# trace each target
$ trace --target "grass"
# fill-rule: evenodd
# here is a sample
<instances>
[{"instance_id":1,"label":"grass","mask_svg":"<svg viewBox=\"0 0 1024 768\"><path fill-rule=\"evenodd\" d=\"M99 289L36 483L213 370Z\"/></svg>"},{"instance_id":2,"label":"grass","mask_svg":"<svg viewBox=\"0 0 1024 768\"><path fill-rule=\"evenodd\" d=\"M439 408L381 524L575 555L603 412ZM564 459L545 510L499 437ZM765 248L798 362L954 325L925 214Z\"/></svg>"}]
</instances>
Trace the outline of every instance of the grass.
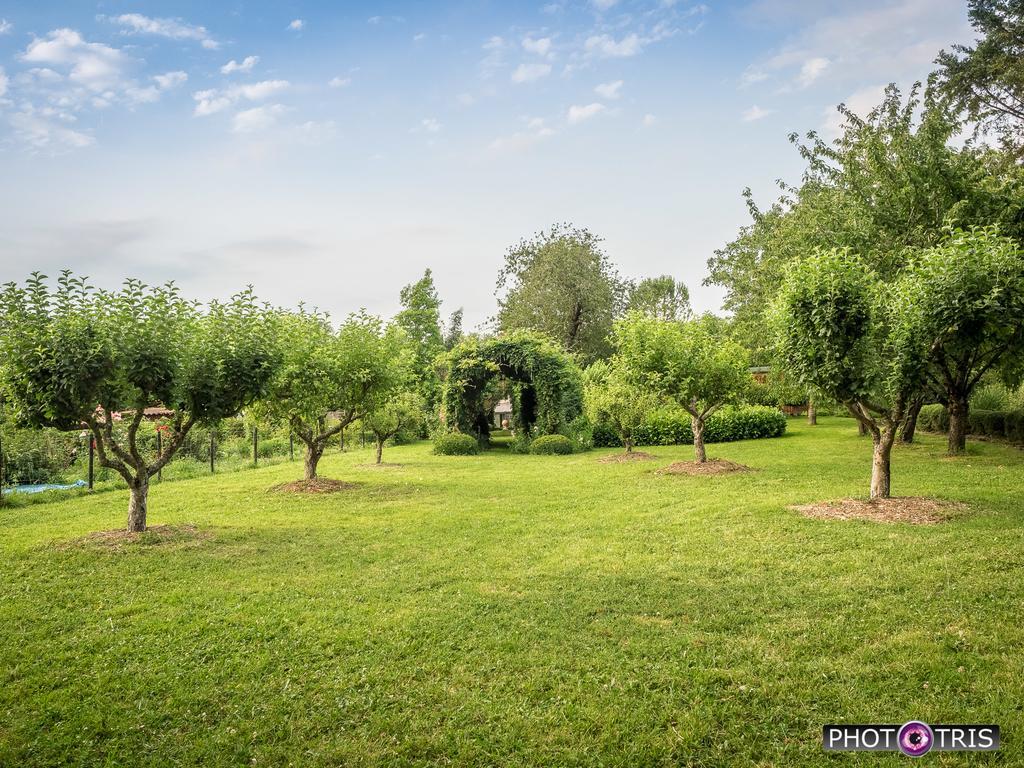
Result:
<instances>
[{"instance_id":1,"label":"grass","mask_svg":"<svg viewBox=\"0 0 1024 768\"><path fill-rule=\"evenodd\" d=\"M782 439L714 445L708 451L758 470L719 477L655 476L653 469L693 456L690 446L650 449L658 461L606 465L596 462L607 450L566 457L517 455L497 450L475 457L434 457L426 443L385 450L385 460L402 466L374 468L370 450L326 456L321 473L357 484L341 494L308 496L264 492L299 475L299 462L153 487L150 524L193 525L204 535L153 536L116 548L75 539L124 524L126 500L119 492L0 511L0 765L761 765L905 764L902 755L824 755L819 732L825 722L996 722L1003 728L1000 764L1023 764L1021 692L1024 679L1024 453L1004 446L976 443L962 459L944 459L939 437L896 450L893 488L899 495L931 495L969 503L972 512L942 525L918 526L811 520L786 509L788 505L866 493L871 449L848 419L826 419L814 429L794 420ZM990 763L993 755L930 755L935 764Z\"/></svg>"}]
</instances>

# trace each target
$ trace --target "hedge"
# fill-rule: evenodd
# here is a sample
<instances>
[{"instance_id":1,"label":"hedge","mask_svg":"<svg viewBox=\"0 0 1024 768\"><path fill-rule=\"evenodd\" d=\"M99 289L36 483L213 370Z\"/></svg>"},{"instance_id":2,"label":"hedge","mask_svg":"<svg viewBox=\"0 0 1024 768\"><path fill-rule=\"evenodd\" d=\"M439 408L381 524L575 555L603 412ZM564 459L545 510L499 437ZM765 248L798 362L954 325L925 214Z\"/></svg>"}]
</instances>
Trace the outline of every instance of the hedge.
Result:
<instances>
[{"instance_id":1,"label":"hedge","mask_svg":"<svg viewBox=\"0 0 1024 768\"><path fill-rule=\"evenodd\" d=\"M477 439L470 435L457 432L450 432L437 435L434 440L433 453L441 455L472 455L479 453L479 445Z\"/></svg>"},{"instance_id":2,"label":"hedge","mask_svg":"<svg viewBox=\"0 0 1024 768\"><path fill-rule=\"evenodd\" d=\"M969 434L1007 440L1016 443L1024 443L1024 410L1019 409L1002 411L974 409L969 412L968 421ZM945 407L938 404L923 406L918 419L918 426L926 431L943 433L949 430L949 416Z\"/></svg>"},{"instance_id":3,"label":"hedge","mask_svg":"<svg viewBox=\"0 0 1024 768\"><path fill-rule=\"evenodd\" d=\"M738 440L778 437L785 433L787 425L786 416L778 409L765 406L726 406L712 414L705 423L705 442L726 442ZM693 440L690 416L684 410L667 408L653 412L636 432L634 441L636 445L661 445L692 444ZM595 447L618 447L622 445L617 433L610 425L604 423L593 426L593 443Z\"/></svg>"},{"instance_id":4,"label":"hedge","mask_svg":"<svg viewBox=\"0 0 1024 768\"><path fill-rule=\"evenodd\" d=\"M530 445L530 454L547 455L555 454L562 455L571 454L573 451L573 443L568 437L558 434L551 434L541 436L532 441Z\"/></svg>"}]
</instances>

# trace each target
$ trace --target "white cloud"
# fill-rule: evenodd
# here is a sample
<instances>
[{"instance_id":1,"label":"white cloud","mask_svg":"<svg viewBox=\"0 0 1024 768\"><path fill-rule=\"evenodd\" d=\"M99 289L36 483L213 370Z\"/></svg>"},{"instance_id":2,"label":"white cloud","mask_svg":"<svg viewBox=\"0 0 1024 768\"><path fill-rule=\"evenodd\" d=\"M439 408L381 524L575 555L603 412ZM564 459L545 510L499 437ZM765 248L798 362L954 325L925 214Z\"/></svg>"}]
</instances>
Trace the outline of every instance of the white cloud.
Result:
<instances>
[{"instance_id":1,"label":"white cloud","mask_svg":"<svg viewBox=\"0 0 1024 768\"><path fill-rule=\"evenodd\" d=\"M95 143L95 139L90 135L66 127L59 122L61 116L53 114L51 110L38 110L29 104L10 116L10 123L16 138L35 149L76 149L86 147Z\"/></svg>"},{"instance_id":2,"label":"white cloud","mask_svg":"<svg viewBox=\"0 0 1024 768\"><path fill-rule=\"evenodd\" d=\"M645 127L651 127L657 123L657 119L655 115L648 113L643 116L642 121L642 125Z\"/></svg>"},{"instance_id":3,"label":"white cloud","mask_svg":"<svg viewBox=\"0 0 1024 768\"><path fill-rule=\"evenodd\" d=\"M526 130L516 132L511 135L497 138L490 143L489 148L494 151L511 151L527 149L555 134L555 130L547 126L546 119L539 117L524 118L526 125Z\"/></svg>"},{"instance_id":4,"label":"white cloud","mask_svg":"<svg viewBox=\"0 0 1024 768\"><path fill-rule=\"evenodd\" d=\"M0 67L0 97L3 97L7 91L9 83L9 79L7 76L3 67Z\"/></svg>"},{"instance_id":5,"label":"white cloud","mask_svg":"<svg viewBox=\"0 0 1024 768\"><path fill-rule=\"evenodd\" d=\"M280 104L270 104L241 111L235 114L232 119L232 131L236 133L251 133L261 131L271 127L276 123L279 117L287 112L288 108Z\"/></svg>"},{"instance_id":6,"label":"white cloud","mask_svg":"<svg viewBox=\"0 0 1024 768\"><path fill-rule=\"evenodd\" d=\"M288 25L287 29L294 31L300 31L304 29L305 25L305 21L302 19L293 19Z\"/></svg>"},{"instance_id":7,"label":"white cloud","mask_svg":"<svg viewBox=\"0 0 1024 768\"><path fill-rule=\"evenodd\" d=\"M619 0L591 0L592 5L599 11L603 12L608 10L614 6Z\"/></svg>"},{"instance_id":8,"label":"white cloud","mask_svg":"<svg viewBox=\"0 0 1024 768\"><path fill-rule=\"evenodd\" d=\"M122 86L122 69L127 59L120 50L100 43L88 43L76 30L61 28L50 32L45 39L35 38L20 57L26 62L64 66L70 69L69 80L94 92L98 92Z\"/></svg>"},{"instance_id":9,"label":"white cloud","mask_svg":"<svg viewBox=\"0 0 1024 768\"><path fill-rule=\"evenodd\" d=\"M885 88L883 84L865 86L853 92L842 102L856 114L863 117L881 102L884 97ZM825 112L825 118L821 131L825 138L834 139L841 135L846 120L835 107L829 107Z\"/></svg>"},{"instance_id":10,"label":"white cloud","mask_svg":"<svg viewBox=\"0 0 1024 768\"><path fill-rule=\"evenodd\" d=\"M547 76L551 71L551 65L544 63L522 63L511 73L511 80L515 83L522 83L534 81Z\"/></svg>"},{"instance_id":11,"label":"white cloud","mask_svg":"<svg viewBox=\"0 0 1024 768\"><path fill-rule=\"evenodd\" d=\"M546 57L551 53L552 45L552 41L550 37L535 39L529 37L522 39L522 46L524 50L542 57Z\"/></svg>"},{"instance_id":12,"label":"white cloud","mask_svg":"<svg viewBox=\"0 0 1024 768\"><path fill-rule=\"evenodd\" d=\"M620 58L633 56L641 52L644 43L637 33L631 33L618 40L607 34L589 36L585 42L585 48L587 52L606 58Z\"/></svg>"},{"instance_id":13,"label":"white cloud","mask_svg":"<svg viewBox=\"0 0 1024 768\"><path fill-rule=\"evenodd\" d=\"M586 121L599 114L606 111L605 105L595 102L587 105L576 105L570 106L567 115L567 119L570 124L577 124Z\"/></svg>"},{"instance_id":14,"label":"white cloud","mask_svg":"<svg viewBox=\"0 0 1024 768\"><path fill-rule=\"evenodd\" d=\"M130 13L108 18L111 22L121 26L123 34L148 34L178 40L194 40L200 42L204 48L215 49L219 47L219 43L211 37L205 27L189 24L179 19L165 18L154 18L136 13Z\"/></svg>"},{"instance_id":15,"label":"white cloud","mask_svg":"<svg viewBox=\"0 0 1024 768\"><path fill-rule=\"evenodd\" d=\"M426 39L427 35L426 33L416 33L412 38L414 42L418 42Z\"/></svg>"},{"instance_id":16,"label":"white cloud","mask_svg":"<svg viewBox=\"0 0 1024 768\"><path fill-rule=\"evenodd\" d=\"M346 87L352 83L351 77L346 77L336 76L328 82L329 87L334 88L341 88Z\"/></svg>"},{"instance_id":17,"label":"white cloud","mask_svg":"<svg viewBox=\"0 0 1024 768\"><path fill-rule=\"evenodd\" d=\"M4 18L0 18L0 35L10 33L13 29L13 24Z\"/></svg>"},{"instance_id":18,"label":"white cloud","mask_svg":"<svg viewBox=\"0 0 1024 768\"><path fill-rule=\"evenodd\" d=\"M437 133L442 129L442 124L435 118L425 118L421 120L421 126L423 130L429 133Z\"/></svg>"},{"instance_id":19,"label":"white cloud","mask_svg":"<svg viewBox=\"0 0 1024 768\"><path fill-rule=\"evenodd\" d=\"M250 84L232 86L224 90L210 89L196 92L192 95L197 104L193 113L197 116L207 116L222 111L243 99L251 101L257 101L287 89L291 84L286 80L269 80Z\"/></svg>"},{"instance_id":20,"label":"white cloud","mask_svg":"<svg viewBox=\"0 0 1024 768\"><path fill-rule=\"evenodd\" d=\"M612 81L605 83L601 83L594 88L595 93L606 99L618 99L621 95L621 89L623 85L623 80Z\"/></svg>"},{"instance_id":21,"label":"white cloud","mask_svg":"<svg viewBox=\"0 0 1024 768\"><path fill-rule=\"evenodd\" d=\"M741 77L740 83L743 88L763 81L769 78L768 74L762 70L755 67L748 67Z\"/></svg>"},{"instance_id":22,"label":"white cloud","mask_svg":"<svg viewBox=\"0 0 1024 768\"><path fill-rule=\"evenodd\" d=\"M828 68L830 63L829 59L822 57L815 57L805 61L800 70L797 80L801 88L807 88L816 81Z\"/></svg>"},{"instance_id":23,"label":"white cloud","mask_svg":"<svg viewBox=\"0 0 1024 768\"><path fill-rule=\"evenodd\" d=\"M742 118L743 122L753 122L764 118L771 114L775 110L763 109L757 105L753 105L743 113Z\"/></svg>"},{"instance_id":24,"label":"white cloud","mask_svg":"<svg viewBox=\"0 0 1024 768\"><path fill-rule=\"evenodd\" d=\"M186 82L188 78L187 72L182 71L174 71L163 74L154 76L154 80L157 84L158 88L162 90L168 90L178 86Z\"/></svg>"},{"instance_id":25,"label":"white cloud","mask_svg":"<svg viewBox=\"0 0 1024 768\"><path fill-rule=\"evenodd\" d=\"M261 58L255 55L251 55L244 58L241 62L237 62L233 59L226 64L222 66L220 70L222 74L243 73L250 73Z\"/></svg>"}]
</instances>

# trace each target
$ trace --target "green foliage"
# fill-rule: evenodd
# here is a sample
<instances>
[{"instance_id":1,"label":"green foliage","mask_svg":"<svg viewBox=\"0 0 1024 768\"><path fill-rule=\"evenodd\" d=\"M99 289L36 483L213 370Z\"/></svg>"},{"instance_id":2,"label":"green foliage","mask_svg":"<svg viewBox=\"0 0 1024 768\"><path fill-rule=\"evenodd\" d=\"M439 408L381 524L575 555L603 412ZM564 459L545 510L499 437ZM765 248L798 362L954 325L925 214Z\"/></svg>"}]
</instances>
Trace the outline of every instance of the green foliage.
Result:
<instances>
[{"instance_id":1,"label":"green foliage","mask_svg":"<svg viewBox=\"0 0 1024 768\"><path fill-rule=\"evenodd\" d=\"M975 408L970 411L968 422L970 434L980 436L1005 440L1018 444L1024 444L1024 409L1001 409L987 410ZM944 433L949 430L950 422L949 413L944 406L937 404L922 407L918 423L920 428L928 432Z\"/></svg>"},{"instance_id":2,"label":"green foliage","mask_svg":"<svg viewBox=\"0 0 1024 768\"><path fill-rule=\"evenodd\" d=\"M947 409L940 404L929 404L922 407L919 413L918 420L918 428L931 432L944 433L948 431L949 427L949 417Z\"/></svg>"},{"instance_id":3,"label":"green foliage","mask_svg":"<svg viewBox=\"0 0 1024 768\"><path fill-rule=\"evenodd\" d=\"M1010 409L1010 394L1005 385L998 383L992 383L985 386L978 387L971 396L970 403L971 410L1002 411Z\"/></svg>"},{"instance_id":4,"label":"green foliage","mask_svg":"<svg viewBox=\"0 0 1024 768\"><path fill-rule=\"evenodd\" d=\"M625 286L600 245L601 239L588 231L564 223L511 247L505 256L505 264L499 275L497 287L499 309L496 320L498 328L503 334L520 329L530 329L547 335L586 363L608 355L610 351L607 339L614 319L623 305Z\"/></svg>"},{"instance_id":5,"label":"green foliage","mask_svg":"<svg viewBox=\"0 0 1024 768\"><path fill-rule=\"evenodd\" d=\"M999 224L1004 234L1019 240L1024 234L1024 169L989 151L954 141L962 129L955 111L930 89L921 100L916 86L905 101L896 87L888 88L882 103L864 119L840 106L845 123L842 136L830 145L812 132L804 145L796 134L790 137L808 164L800 186L783 186L781 198L765 210L756 205L749 190L744 192L753 222L709 260L708 283L726 287L725 308L735 315L739 337L754 352L758 363L769 363L772 340L763 316L784 281L787 266L818 250L849 248L883 279L892 279L905 267L917 249L930 247L943 239L945 225L969 226Z\"/></svg>"},{"instance_id":6,"label":"green foliage","mask_svg":"<svg viewBox=\"0 0 1024 768\"><path fill-rule=\"evenodd\" d=\"M427 269L420 280L403 288L400 294L402 309L395 317L395 323L405 331L413 351L412 376L426 405L432 410L439 396L440 383L434 364L436 357L447 348L442 332L440 317L440 301L434 283L431 270ZM461 309L454 316L449 338L456 332L461 335Z\"/></svg>"},{"instance_id":7,"label":"green foliage","mask_svg":"<svg viewBox=\"0 0 1024 768\"><path fill-rule=\"evenodd\" d=\"M78 432L63 432L53 429L22 429L4 428L2 434L3 485L58 483L64 481L67 473L74 464L80 452L87 450L87 443L80 438Z\"/></svg>"},{"instance_id":8,"label":"green foliage","mask_svg":"<svg viewBox=\"0 0 1024 768\"><path fill-rule=\"evenodd\" d=\"M599 360L587 368L584 375L584 399L587 418L593 423L606 423L614 429L622 445L630 451L635 441L635 432L659 405L658 397L647 389L638 386L631 381L622 358L616 355L611 364Z\"/></svg>"},{"instance_id":9,"label":"green foliage","mask_svg":"<svg viewBox=\"0 0 1024 768\"><path fill-rule=\"evenodd\" d=\"M791 375L805 387L816 389L846 405L879 415L900 413L924 385L927 345L915 310L914 297L906 280L886 285L878 282L875 274L858 258L844 249L818 253L791 267L775 309L774 326L777 330L779 355Z\"/></svg>"},{"instance_id":10,"label":"green foliage","mask_svg":"<svg viewBox=\"0 0 1024 768\"><path fill-rule=\"evenodd\" d=\"M473 455L478 454L480 449L478 441L472 436L459 432L440 432L433 439L433 453L440 455Z\"/></svg>"},{"instance_id":11,"label":"green foliage","mask_svg":"<svg viewBox=\"0 0 1024 768\"><path fill-rule=\"evenodd\" d=\"M259 415L272 423L287 424L306 447L307 460L315 477L316 464L328 441L338 435L350 424L374 411L404 385L408 378L410 356L407 338L402 330L393 325L385 327L379 319L363 313L352 314L335 330L325 315L302 311L295 313L280 312L277 316L282 363L270 384L267 397L259 403ZM328 415L334 413L338 420L329 423Z\"/></svg>"},{"instance_id":12,"label":"green foliage","mask_svg":"<svg viewBox=\"0 0 1024 768\"><path fill-rule=\"evenodd\" d=\"M993 132L1000 137L1005 148L1019 157L1024 147L1024 10L1019 0L969 0L969 14L972 25L980 37L973 46L958 44L953 46L951 52L943 51L937 58L941 88L982 129Z\"/></svg>"},{"instance_id":13,"label":"green foliage","mask_svg":"<svg viewBox=\"0 0 1024 768\"><path fill-rule=\"evenodd\" d=\"M707 419L704 436L707 443L779 437L786 433L787 419L776 407L748 406L725 406L714 413ZM634 432L635 445L674 445L693 444L692 418L679 407L661 407L649 414ZM617 431L609 422L599 422L593 427L594 447L613 447L624 445Z\"/></svg>"},{"instance_id":14,"label":"green foliage","mask_svg":"<svg viewBox=\"0 0 1024 768\"><path fill-rule=\"evenodd\" d=\"M95 436L100 465L117 471L133 489L134 526L144 526L147 483L176 453L194 424L211 424L238 412L263 393L277 362L273 324L267 310L257 303L250 290L237 295L228 303L213 302L204 309L182 297L174 285L151 287L128 279L119 291L96 290L83 279L64 271L52 290L45 276L35 273L23 287L8 282L0 296L0 390L18 424L70 430L87 423ZM175 411L161 455L149 461L139 450L137 439L146 406L164 405ZM123 410L130 410L128 428L115 435L114 422Z\"/></svg>"},{"instance_id":15,"label":"green foliage","mask_svg":"<svg viewBox=\"0 0 1024 768\"><path fill-rule=\"evenodd\" d=\"M670 399L697 418L705 418L722 405L740 398L749 387L748 354L738 343L722 335L719 320L709 316L681 323L655 319L634 312L617 322L614 329L616 364L634 384L648 391Z\"/></svg>"},{"instance_id":16,"label":"green foliage","mask_svg":"<svg viewBox=\"0 0 1024 768\"><path fill-rule=\"evenodd\" d=\"M907 272L916 312L928 340L930 353L929 382L933 389L944 394L947 402L966 403L975 388L990 371L998 370L1008 379L1019 380L1024 364L1024 255L1015 241L1000 235L996 227L976 228L968 230L952 229L942 242L918 255Z\"/></svg>"},{"instance_id":17,"label":"green foliage","mask_svg":"<svg viewBox=\"0 0 1024 768\"><path fill-rule=\"evenodd\" d=\"M541 436L533 440L530 446L530 453L536 455L565 455L573 453L573 442L567 437L560 434L551 434Z\"/></svg>"},{"instance_id":18,"label":"green foliage","mask_svg":"<svg viewBox=\"0 0 1024 768\"><path fill-rule=\"evenodd\" d=\"M654 318L671 321L684 320L690 318L691 310L689 292L685 284L677 281L669 275L663 275L658 277L646 278L630 287L626 309L630 311L636 311Z\"/></svg>"},{"instance_id":19,"label":"green foliage","mask_svg":"<svg viewBox=\"0 0 1024 768\"><path fill-rule=\"evenodd\" d=\"M582 412L582 387L580 371L573 361L549 339L534 332L521 330L486 339L472 337L465 339L442 358L445 377L442 393L442 411L448 425L467 433L489 434L490 417L485 408L491 382L501 376L511 383L514 428L517 433L551 434L559 432Z\"/></svg>"}]
</instances>

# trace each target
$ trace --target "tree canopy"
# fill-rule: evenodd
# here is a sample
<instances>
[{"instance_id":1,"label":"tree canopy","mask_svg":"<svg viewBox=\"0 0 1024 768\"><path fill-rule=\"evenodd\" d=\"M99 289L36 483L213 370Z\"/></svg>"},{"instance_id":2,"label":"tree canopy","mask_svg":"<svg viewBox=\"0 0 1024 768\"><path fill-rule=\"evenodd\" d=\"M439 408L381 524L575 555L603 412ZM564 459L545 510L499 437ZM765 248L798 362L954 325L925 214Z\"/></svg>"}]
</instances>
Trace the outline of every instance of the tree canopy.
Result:
<instances>
[{"instance_id":1,"label":"tree canopy","mask_svg":"<svg viewBox=\"0 0 1024 768\"><path fill-rule=\"evenodd\" d=\"M951 50L941 52L935 62L940 65L939 75L942 88L950 98L983 128L996 134L1009 152L1018 157L1024 154L1024 7L1019 0L969 0L969 16L974 29L981 37L972 45L954 45Z\"/></svg>"},{"instance_id":2,"label":"tree canopy","mask_svg":"<svg viewBox=\"0 0 1024 768\"><path fill-rule=\"evenodd\" d=\"M441 301L438 296L431 270L427 269L418 281L402 288L400 298L402 308L395 317L395 323L406 332L413 353L412 374L415 383L425 403L432 408L436 404L440 393L440 382L434 367L435 358L446 349L445 340L441 325L440 314ZM461 335L461 310L458 316L459 331Z\"/></svg>"},{"instance_id":3,"label":"tree canopy","mask_svg":"<svg viewBox=\"0 0 1024 768\"><path fill-rule=\"evenodd\" d=\"M610 354L608 338L614 319L621 310L625 294L625 285L601 247L601 239L587 230L562 223L521 242L509 249L497 282L498 310L496 321L499 332L505 333L519 329L530 329L546 334L586 363Z\"/></svg>"},{"instance_id":4,"label":"tree canopy","mask_svg":"<svg viewBox=\"0 0 1024 768\"><path fill-rule=\"evenodd\" d=\"M94 435L100 465L116 471L130 487L128 531L142 531L146 528L149 481L172 459L195 424L209 424L236 414L264 392L278 362L271 315L247 289L228 302L212 302L205 308L184 298L172 283L154 288L130 279L118 291L97 290L84 279L63 271L54 289L45 276L35 272L24 287L8 282L0 295L0 388L13 416L21 424L70 430L86 425ZM147 407L163 406L175 412L160 455L150 456L139 446L138 433Z\"/></svg>"},{"instance_id":5,"label":"tree canopy","mask_svg":"<svg viewBox=\"0 0 1024 768\"><path fill-rule=\"evenodd\" d=\"M689 292L685 284L668 275L644 278L630 287L626 307L627 311L637 311L655 318L666 320L686 320L691 313Z\"/></svg>"}]
</instances>

